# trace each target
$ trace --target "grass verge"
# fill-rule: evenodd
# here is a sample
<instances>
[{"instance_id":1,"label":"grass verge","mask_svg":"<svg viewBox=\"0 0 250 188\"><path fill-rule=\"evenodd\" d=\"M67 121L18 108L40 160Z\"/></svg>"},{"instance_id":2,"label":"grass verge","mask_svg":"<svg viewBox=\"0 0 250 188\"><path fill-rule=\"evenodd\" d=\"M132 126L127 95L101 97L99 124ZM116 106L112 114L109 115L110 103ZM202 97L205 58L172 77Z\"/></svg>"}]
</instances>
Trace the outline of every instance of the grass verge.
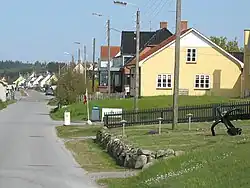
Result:
<instances>
[{"instance_id":1,"label":"grass verge","mask_svg":"<svg viewBox=\"0 0 250 188\"><path fill-rule=\"evenodd\" d=\"M57 106L58 104L58 99L55 97L53 98L48 101L48 105L53 106Z\"/></svg>"},{"instance_id":2,"label":"grass verge","mask_svg":"<svg viewBox=\"0 0 250 188\"><path fill-rule=\"evenodd\" d=\"M27 93L22 89L20 89L20 92L21 96L27 96Z\"/></svg>"},{"instance_id":3,"label":"grass verge","mask_svg":"<svg viewBox=\"0 0 250 188\"><path fill-rule=\"evenodd\" d=\"M249 158L250 152L249 148L250 144L250 121L238 121L233 123L238 127L243 128L243 135L232 137L227 135L223 125L219 125L217 129L217 136L212 137L209 129L211 124L194 124L191 131L187 131L187 126L183 125L179 125L178 129L174 131L170 131L164 124L163 136L155 135L149 135L143 134L155 127L136 127L126 128L127 138L130 141L144 148L155 150L159 149L172 148L176 150L185 150L186 154L182 156L159 161L154 165L144 171L137 176L124 179L102 179L97 182L106 184L111 188L161 188L166 187L177 188L181 187L192 188L202 188L240 187L245 188L249 187L250 169L250 163ZM119 134L121 130L117 129L113 132Z\"/></svg>"},{"instance_id":4,"label":"grass verge","mask_svg":"<svg viewBox=\"0 0 250 188\"><path fill-rule=\"evenodd\" d=\"M80 165L81 167L90 172L94 172L125 171L125 169L118 166L112 158L101 148L95 143L93 139L80 140L76 138L79 138L89 136L95 136L97 131L102 127L100 126L58 126L60 127L56 127L58 136L62 138L66 138L71 139L73 138L73 140L65 142L66 147L72 152L76 160Z\"/></svg>"},{"instance_id":5,"label":"grass verge","mask_svg":"<svg viewBox=\"0 0 250 188\"><path fill-rule=\"evenodd\" d=\"M58 126L57 128L56 126L57 133L59 137L64 138L72 138L88 136L95 136L97 132L103 126Z\"/></svg>"},{"instance_id":6,"label":"grass verge","mask_svg":"<svg viewBox=\"0 0 250 188\"><path fill-rule=\"evenodd\" d=\"M232 99L223 97L207 96L180 96L179 99L179 104L180 106L189 105L208 104L215 103L224 103L232 101L234 101L237 99ZM172 104L172 96L156 96L154 97L144 97L139 100L139 108L142 109L159 108L170 107ZM133 98L129 98L131 99L122 99L118 100L114 99L103 100L91 101L89 102L90 108L91 110L93 106L97 106L101 108L122 108L125 110L132 110L133 108ZM71 112L71 116L72 120L86 120L87 116L87 112L86 105L85 105L81 103L74 103L76 104L69 105L66 109ZM62 120L63 118L65 109L60 109L51 112L51 118L55 120Z\"/></svg>"},{"instance_id":7,"label":"grass verge","mask_svg":"<svg viewBox=\"0 0 250 188\"><path fill-rule=\"evenodd\" d=\"M117 165L116 164L114 160L104 151L91 139L86 139L88 140L78 140L70 141L65 143L66 147L72 152L76 160L80 165L81 167L89 172L97 172L122 171L126 170L122 168Z\"/></svg>"}]
</instances>

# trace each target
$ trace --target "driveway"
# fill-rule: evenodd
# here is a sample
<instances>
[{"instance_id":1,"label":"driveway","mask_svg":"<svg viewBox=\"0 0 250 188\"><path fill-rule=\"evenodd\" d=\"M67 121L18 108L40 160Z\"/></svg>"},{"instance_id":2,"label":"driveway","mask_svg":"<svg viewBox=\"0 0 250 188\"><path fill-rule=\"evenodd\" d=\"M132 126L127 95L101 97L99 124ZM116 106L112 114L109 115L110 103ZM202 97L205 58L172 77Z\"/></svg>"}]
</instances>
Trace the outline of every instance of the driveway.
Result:
<instances>
[{"instance_id":1,"label":"driveway","mask_svg":"<svg viewBox=\"0 0 250 188\"><path fill-rule=\"evenodd\" d=\"M0 187L3 188L93 188L98 186L89 179L85 172L80 168L71 155L64 147L64 145L56 136L54 128L58 123L51 120L48 115L49 109L46 105L45 96L35 91L29 91L29 96L20 100L16 103L1 111L0 112Z\"/></svg>"}]
</instances>

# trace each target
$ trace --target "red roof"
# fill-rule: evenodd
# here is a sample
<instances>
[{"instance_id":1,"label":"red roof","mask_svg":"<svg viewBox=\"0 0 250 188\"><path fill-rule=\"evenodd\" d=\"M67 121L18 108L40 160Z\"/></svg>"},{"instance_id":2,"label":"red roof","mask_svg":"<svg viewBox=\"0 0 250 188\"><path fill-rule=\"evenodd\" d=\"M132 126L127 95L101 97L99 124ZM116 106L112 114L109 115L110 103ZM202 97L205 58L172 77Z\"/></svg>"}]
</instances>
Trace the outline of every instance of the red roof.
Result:
<instances>
[{"instance_id":1,"label":"red roof","mask_svg":"<svg viewBox=\"0 0 250 188\"><path fill-rule=\"evenodd\" d=\"M108 58L108 46L101 46L101 50L100 54L101 52L100 56L101 60L107 60ZM110 52L111 58L115 57L120 51L120 47L118 46L111 46L110 48Z\"/></svg>"},{"instance_id":2,"label":"red roof","mask_svg":"<svg viewBox=\"0 0 250 188\"><path fill-rule=\"evenodd\" d=\"M165 46L172 42L176 39L176 35L173 35L167 39L163 41L158 45L154 47L149 50L144 51L146 50L143 50L140 54L139 62L140 61L141 61L148 57L149 56ZM136 58L133 59L133 60L129 62L126 66L128 66L135 65L136 63ZM181 36L182 35L189 31L191 29L186 29L188 30L184 30L181 32Z\"/></svg>"}]
</instances>

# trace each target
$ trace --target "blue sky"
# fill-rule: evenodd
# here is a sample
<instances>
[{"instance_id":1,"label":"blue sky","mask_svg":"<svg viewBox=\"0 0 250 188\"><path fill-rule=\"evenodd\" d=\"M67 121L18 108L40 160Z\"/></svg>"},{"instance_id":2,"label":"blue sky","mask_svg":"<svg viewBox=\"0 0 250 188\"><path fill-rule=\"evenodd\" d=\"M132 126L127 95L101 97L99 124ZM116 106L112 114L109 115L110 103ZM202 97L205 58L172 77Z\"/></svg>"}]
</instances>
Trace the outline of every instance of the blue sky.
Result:
<instances>
[{"instance_id":1,"label":"blue sky","mask_svg":"<svg viewBox=\"0 0 250 188\"><path fill-rule=\"evenodd\" d=\"M43 61L49 61L53 60L62 61L69 61L69 57L62 53L66 51L76 54L76 50L77 46L72 43L75 41L79 41L87 45L88 59L91 59L92 47L92 38L96 37L96 56L99 57L100 46L106 44L106 17L97 17L92 15L93 11L110 17L111 21L111 26L119 30L135 30L135 14L136 8L132 6L124 7L114 5L112 0L39 0L1 0L0 23L1 23L0 40L0 59L4 60L8 59L15 60L29 61L32 62L36 60ZM182 0L182 20L189 20L189 26L194 27L207 36L225 36L232 40L236 36L242 46L243 41L243 30L250 27L250 20L247 16L250 5L250 0ZM159 29L159 21L168 21L170 30L174 33L175 19L175 6L176 0L130 0L129 2L137 4L141 8L142 30L150 30L150 20L152 29ZM112 31L111 36L111 45L120 45L120 33Z\"/></svg>"}]
</instances>

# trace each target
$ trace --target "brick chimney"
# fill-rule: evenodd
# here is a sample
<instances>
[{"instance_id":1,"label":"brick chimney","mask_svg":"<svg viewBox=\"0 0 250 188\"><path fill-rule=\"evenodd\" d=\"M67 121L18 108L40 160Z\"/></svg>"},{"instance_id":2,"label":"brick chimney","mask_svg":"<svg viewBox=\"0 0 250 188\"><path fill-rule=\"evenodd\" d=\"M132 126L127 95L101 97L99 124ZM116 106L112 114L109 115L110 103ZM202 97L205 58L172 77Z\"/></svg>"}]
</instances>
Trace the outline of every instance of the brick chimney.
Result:
<instances>
[{"instance_id":1,"label":"brick chimney","mask_svg":"<svg viewBox=\"0 0 250 188\"><path fill-rule=\"evenodd\" d=\"M182 21L181 22L181 31L189 29L188 28L188 21L184 20Z\"/></svg>"},{"instance_id":2,"label":"brick chimney","mask_svg":"<svg viewBox=\"0 0 250 188\"><path fill-rule=\"evenodd\" d=\"M168 22L160 22L160 29L167 28L168 26Z\"/></svg>"}]
</instances>

